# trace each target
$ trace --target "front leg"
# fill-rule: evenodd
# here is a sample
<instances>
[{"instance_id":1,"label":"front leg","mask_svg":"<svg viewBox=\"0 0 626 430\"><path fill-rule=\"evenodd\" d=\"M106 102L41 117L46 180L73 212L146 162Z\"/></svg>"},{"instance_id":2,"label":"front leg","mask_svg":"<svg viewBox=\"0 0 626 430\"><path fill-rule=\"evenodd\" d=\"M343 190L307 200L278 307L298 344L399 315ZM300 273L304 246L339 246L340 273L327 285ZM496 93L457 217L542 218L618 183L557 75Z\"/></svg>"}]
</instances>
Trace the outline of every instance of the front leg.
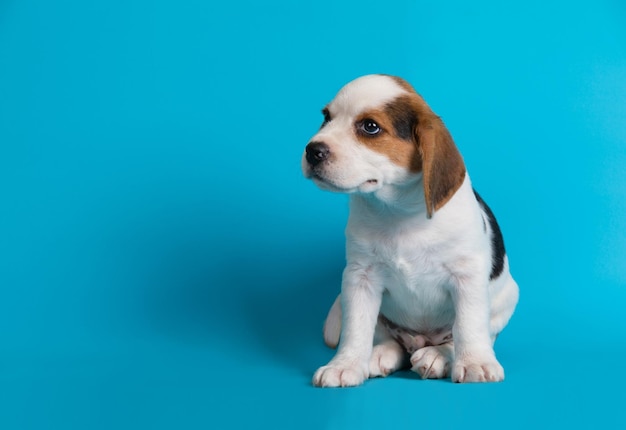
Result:
<instances>
[{"instance_id":1,"label":"front leg","mask_svg":"<svg viewBox=\"0 0 626 430\"><path fill-rule=\"evenodd\" d=\"M372 267L364 267L352 265L348 265L344 271L342 285L341 299L342 311L342 331L337 353L333 359L325 366L318 369L313 378L313 385L320 387L358 386L369 376L369 363L372 352L373 339L382 297L382 290Z\"/></svg>"},{"instance_id":2,"label":"front leg","mask_svg":"<svg viewBox=\"0 0 626 430\"><path fill-rule=\"evenodd\" d=\"M453 327L454 349L455 360L453 364L451 377L453 382L498 382L504 380L504 370L496 358L493 348L493 339L489 330L490 312L489 283L487 274L483 276L461 276L455 277L455 283L452 295L456 313L455 322Z\"/></svg>"}]
</instances>

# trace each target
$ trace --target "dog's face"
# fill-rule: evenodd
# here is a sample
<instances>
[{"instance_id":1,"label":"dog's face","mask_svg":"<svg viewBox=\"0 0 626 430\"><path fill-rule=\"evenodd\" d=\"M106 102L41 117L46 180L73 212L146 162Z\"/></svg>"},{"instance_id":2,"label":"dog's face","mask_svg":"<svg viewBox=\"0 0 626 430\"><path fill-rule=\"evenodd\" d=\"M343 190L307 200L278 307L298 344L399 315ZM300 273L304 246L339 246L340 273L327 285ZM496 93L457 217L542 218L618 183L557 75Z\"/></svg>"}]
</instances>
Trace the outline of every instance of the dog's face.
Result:
<instances>
[{"instance_id":1,"label":"dog's face","mask_svg":"<svg viewBox=\"0 0 626 430\"><path fill-rule=\"evenodd\" d=\"M465 173L463 161L444 125L412 87L402 79L385 75L369 75L354 80L341 89L334 99L323 109L324 121L320 129L307 145L302 158L303 173L321 188L333 191L351 193L373 193L386 187L397 187L423 178L424 195L429 216L447 202L462 183Z\"/></svg>"}]
</instances>

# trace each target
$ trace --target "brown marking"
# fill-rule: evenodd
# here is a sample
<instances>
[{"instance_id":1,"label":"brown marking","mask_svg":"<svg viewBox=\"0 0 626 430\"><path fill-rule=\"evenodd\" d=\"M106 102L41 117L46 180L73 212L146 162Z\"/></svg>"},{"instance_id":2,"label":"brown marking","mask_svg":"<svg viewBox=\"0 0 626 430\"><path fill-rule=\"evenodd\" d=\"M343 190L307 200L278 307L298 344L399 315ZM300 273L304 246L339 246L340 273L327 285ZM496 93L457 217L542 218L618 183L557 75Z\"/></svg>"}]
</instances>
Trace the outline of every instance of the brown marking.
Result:
<instances>
[{"instance_id":1,"label":"brown marking","mask_svg":"<svg viewBox=\"0 0 626 430\"><path fill-rule=\"evenodd\" d=\"M433 213L447 203L462 184L464 179L466 170L463 159L458 150L449 132L439 117L431 111L430 115L423 115L419 119L415 134L422 160L423 172L423 182L428 218L432 217Z\"/></svg>"},{"instance_id":2,"label":"brown marking","mask_svg":"<svg viewBox=\"0 0 626 430\"><path fill-rule=\"evenodd\" d=\"M411 84L409 83L405 80L399 77L391 75L382 75L388 77L395 81L400 87L409 93L415 93L415 91Z\"/></svg>"},{"instance_id":3,"label":"brown marking","mask_svg":"<svg viewBox=\"0 0 626 430\"><path fill-rule=\"evenodd\" d=\"M416 93L409 83L398 77L390 76L401 88L407 91L406 95L399 96L381 109L371 110L360 115L355 122L357 139L369 148L387 156L393 163L406 168L413 173L423 172L423 183L428 217L445 205L463 183L466 171L463 159L442 120L433 112L420 95ZM364 119L372 119L383 129L379 134L371 136L359 130L359 126Z\"/></svg>"},{"instance_id":4,"label":"brown marking","mask_svg":"<svg viewBox=\"0 0 626 430\"><path fill-rule=\"evenodd\" d=\"M398 130L397 125L398 121L407 123L407 115L414 117L413 110L408 104L399 102L402 99L408 99L408 97L402 97L389 104L382 109L376 109L365 112L358 117L355 122L355 133L358 140L370 149L377 152L385 155L395 164L405 168L412 172L416 173L422 171L422 165L420 155L412 135L413 124L409 124L409 135L405 136L403 132ZM358 129L365 119L370 119L376 122L382 129L379 134L371 136Z\"/></svg>"}]
</instances>

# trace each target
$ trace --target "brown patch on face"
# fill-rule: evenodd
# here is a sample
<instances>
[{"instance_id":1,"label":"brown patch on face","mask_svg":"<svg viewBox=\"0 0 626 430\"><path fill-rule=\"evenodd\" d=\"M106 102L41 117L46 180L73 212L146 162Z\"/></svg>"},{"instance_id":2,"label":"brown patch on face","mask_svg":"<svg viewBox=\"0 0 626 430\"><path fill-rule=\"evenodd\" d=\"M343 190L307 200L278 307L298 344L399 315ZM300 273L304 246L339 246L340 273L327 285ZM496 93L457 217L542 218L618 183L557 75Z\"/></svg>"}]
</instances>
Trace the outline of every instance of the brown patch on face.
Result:
<instances>
[{"instance_id":1,"label":"brown patch on face","mask_svg":"<svg viewBox=\"0 0 626 430\"><path fill-rule=\"evenodd\" d=\"M399 86L409 93L415 93L415 91L411 84L409 83L405 80L399 77L390 75L385 75L383 76L387 76L395 81L398 86Z\"/></svg>"},{"instance_id":2,"label":"brown patch on face","mask_svg":"<svg viewBox=\"0 0 626 430\"><path fill-rule=\"evenodd\" d=\"M415 173L422 172L425 197L428 217L445 205L463 183L466 171L463 159L443 122L430 108L408 83L400 78L392 77L408 93L393 100L381 109L368 111L358 117L355 123L357 137L360 142L375 151L385 155L394 163ZM374 120L383 130L376 135L369 135L361 129L365 120Z\"/></svg>"},{"instance_id":3,"label":"brown patch on face","mask_svg":"<svg viewBox=\"0 0 626 430\"><path fill-rule=\"evenodd\" d=\"M410 96L401 96L380 109L367 111L358 117L355 124L357 138L363 144L374 151L385 155L395 164L405 168L410 171L416 173L422 171L422 161L415 141L413 132L417 119ZM364 123L370 120L374 122L382 129L379 133L374 135L367 134L362 128Z\"/></svg>"}]
</instances>

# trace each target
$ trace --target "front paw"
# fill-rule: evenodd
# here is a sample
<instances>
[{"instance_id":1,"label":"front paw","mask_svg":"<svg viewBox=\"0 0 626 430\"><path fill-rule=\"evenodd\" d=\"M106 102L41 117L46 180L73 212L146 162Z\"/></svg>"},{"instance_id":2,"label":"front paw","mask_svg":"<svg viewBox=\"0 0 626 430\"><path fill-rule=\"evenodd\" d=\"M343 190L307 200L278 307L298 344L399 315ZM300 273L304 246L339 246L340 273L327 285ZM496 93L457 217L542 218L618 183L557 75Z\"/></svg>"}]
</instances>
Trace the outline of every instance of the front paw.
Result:
<instances>
[{"instance_id":1,"label":"front paw","mask_svg":"<svg viewBox=\"0 0 626 430\"><path fill-rule=\"evenodd\" d=\"M467 356L458 358L454 363L451 377L452 381L461 383L468 382L499 382L504 380L504 369L493 355L480 356L467 355Z\"/></svg>"},{"instance_id":2,"label":"front paw","mask_svg":"<svg viewBox=\"0 0 626 430\"><path fill-rule=\"evenodd\" d=\"M318 369L314 375L313 380L313 385L320 387L348 387L361 385L367 376L367 372L364 371L362 366L350 363L331 363Z\"/></svg>"}]
</instances>

